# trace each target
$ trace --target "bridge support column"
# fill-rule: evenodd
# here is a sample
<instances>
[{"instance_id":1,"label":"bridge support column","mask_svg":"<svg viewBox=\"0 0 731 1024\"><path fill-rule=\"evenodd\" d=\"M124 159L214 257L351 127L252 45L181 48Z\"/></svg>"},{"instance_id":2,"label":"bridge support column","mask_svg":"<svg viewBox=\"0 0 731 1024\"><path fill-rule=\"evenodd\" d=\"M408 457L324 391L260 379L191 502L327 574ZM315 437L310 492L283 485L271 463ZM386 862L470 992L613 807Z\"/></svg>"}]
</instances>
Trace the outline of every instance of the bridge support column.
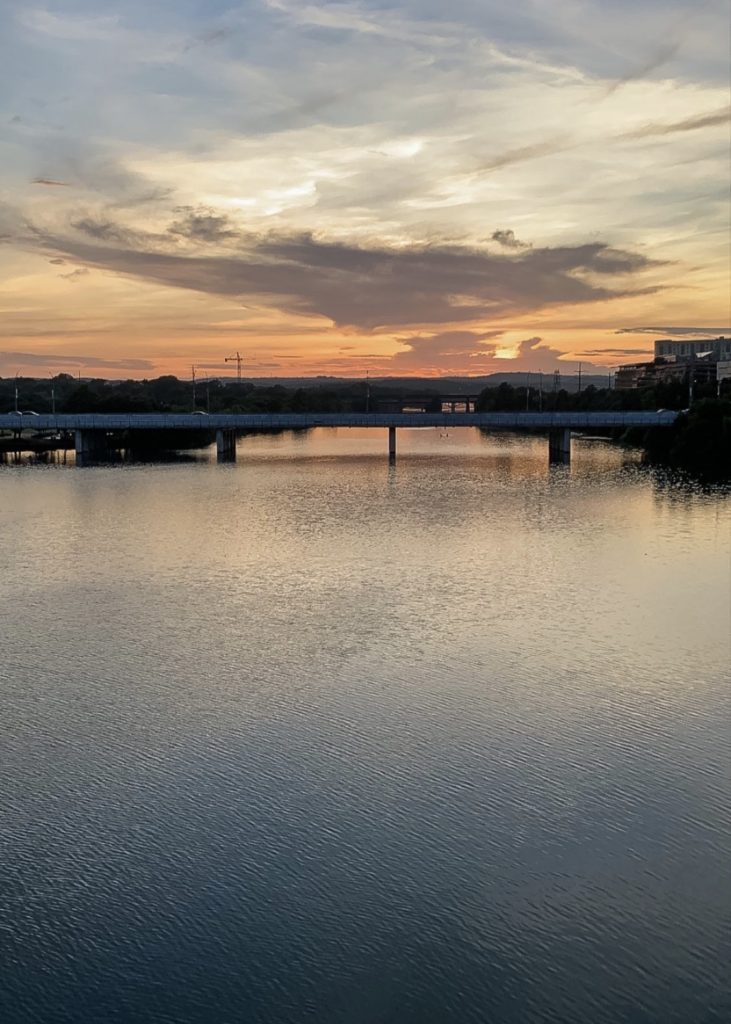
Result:
<instances>
[{"instance_id":1,"label":"bridge support column","mask_svg":"<svg viewBox=\"0 0 731 1024\"><path fill-rule=\"evenodd\" d=\"M571 433L570 429L564 428L554 428L549 431L549 463L569 465L571 456Z\"/></svg>"},{"instance_id":2,"label":"bridge support column","mask_svg":"<svg viewBox=\"0 0 731 1024\"><path fill-rule=\"evenodd\" d=\"M109 457L110 453L105 432L100 430L78 429L75 432L75 443L76 463L80 466L92 465Z\"/></svg>"},{"instance_id":3,"label":"bridge support column","mask_svg":"<svg viewBox=\"0 0 731 1024\"><path fill-rule=\"evenodd\" d=\"M395 463L396 457L396 427L389 427L389 463Z\"/></svg>"},{"instance_id":4,"label":"bridge support column","mask_svg":"<svg viewBox=\"0 0 731 1024\"><path fill-rule=\"evenodd\" d=\"M236 456L236 434L235 430L230 430L220 429L216 431L216 438L217 460L219 463L224 462L235 462Z\"/></svg>"}]
</instances>

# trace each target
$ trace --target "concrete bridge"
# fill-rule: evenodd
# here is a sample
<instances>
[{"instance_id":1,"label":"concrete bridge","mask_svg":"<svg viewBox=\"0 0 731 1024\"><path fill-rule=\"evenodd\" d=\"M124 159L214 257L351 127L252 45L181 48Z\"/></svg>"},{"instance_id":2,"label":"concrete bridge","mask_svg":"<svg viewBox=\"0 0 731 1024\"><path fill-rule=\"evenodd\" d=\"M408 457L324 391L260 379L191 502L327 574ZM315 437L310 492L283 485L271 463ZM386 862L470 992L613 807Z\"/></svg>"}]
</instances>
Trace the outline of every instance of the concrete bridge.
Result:
<instances>
[{"instance_id":1,"label":"concrete bridge","mask_svg":"<svg viewBox=\"0 0 731 1024\"><path fill-rule=\"evenodd\" d=\"M11 430L19 435L21 430L74 432L77 461L81 466L102 460L110 451L125 447L114 435L143 431L184 430L215 433L218 461L235 461L237 433L241 431L306 429L317 427L340 427L377 428L388 431L388 451L391 462L396 458L396 432L398 428L423 428L474 427L492 431L538 430L547 432L550 462L569 463L572 431L593 433L600 430L672 425L679 413L664 411L607 412L538 412L344 413L204 414L46 414L12 413L0 415L0 430Z\"/></svg>"}]
</instances>

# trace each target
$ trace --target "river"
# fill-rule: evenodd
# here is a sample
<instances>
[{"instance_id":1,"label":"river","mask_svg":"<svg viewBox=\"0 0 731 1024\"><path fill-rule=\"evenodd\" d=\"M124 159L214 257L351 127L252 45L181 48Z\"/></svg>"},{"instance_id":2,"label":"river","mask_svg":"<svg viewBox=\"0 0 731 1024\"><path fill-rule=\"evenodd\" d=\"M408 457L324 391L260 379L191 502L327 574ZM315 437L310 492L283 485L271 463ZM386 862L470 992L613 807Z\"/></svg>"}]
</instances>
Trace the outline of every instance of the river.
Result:
<instances>
[{"instance_id":1,"label":"river","mask_svg":"<svg viewBox=\"0 0 731 1024\"><path fill-rule=\"evenodd\" d=\"M0 1019L6 1024L612 1024L710 1024L731 1018L729 841L730 753L729 651L731 495L640 467L637 455L598 441L577 440L572 468L548 467L545 438L485 436L476 431L399 431L399 462L387 465L385 431L318 431L240 439L238 464L218 466L209 451L190 461L81 469L71 465L0 466L0 737Z\"/></svg>"}]
</instances>

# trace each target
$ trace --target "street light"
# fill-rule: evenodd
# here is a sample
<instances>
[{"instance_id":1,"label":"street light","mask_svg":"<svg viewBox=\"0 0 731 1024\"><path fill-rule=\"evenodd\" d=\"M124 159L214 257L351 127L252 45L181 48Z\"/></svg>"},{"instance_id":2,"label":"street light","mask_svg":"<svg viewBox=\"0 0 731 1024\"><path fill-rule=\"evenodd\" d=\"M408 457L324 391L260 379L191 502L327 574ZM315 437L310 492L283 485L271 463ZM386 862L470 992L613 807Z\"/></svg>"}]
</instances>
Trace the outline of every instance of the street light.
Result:
<instances>
[{"instance_id":1,"label":"street light","mask_svg":"<svg viewBox=\"0 0 731 1024\"><path fill-rule=\"evenodd\" d=\"M14 397L14 410L16 414L19 412L18 405L18 378L22 370L16 372L15 378Z\"/></svg>"},{"instance_id":2,"label":"street light","mask_svg":"<svg viewBox=\"0 0 731 1024\"><path fill-rule=\"evenodd\" d=\"M196 411L197 405L197 381L196 370L202 368L195 365L191 365L192 387L193 411ZM208 413L210 414L210 376L205 377L206 393L206 408Z\"/></svg>"}]
</instances>

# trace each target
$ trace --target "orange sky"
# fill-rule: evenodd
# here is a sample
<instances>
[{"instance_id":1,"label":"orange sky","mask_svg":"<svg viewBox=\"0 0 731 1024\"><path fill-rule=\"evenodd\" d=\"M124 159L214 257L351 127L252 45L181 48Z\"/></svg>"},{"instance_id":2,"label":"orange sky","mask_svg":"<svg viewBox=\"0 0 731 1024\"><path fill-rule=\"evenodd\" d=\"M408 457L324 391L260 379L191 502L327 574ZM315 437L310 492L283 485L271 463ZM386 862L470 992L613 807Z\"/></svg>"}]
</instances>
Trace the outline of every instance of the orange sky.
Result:
<instances>
[{"instance_id":1,"label":"orange sky","mask_svg":"<svg viewBox=\"0 0 731 1024\"><path fill-rule=\"evenodd\" d=\"M242 352L245 376L482 373L517 370L575 372L577 362L606 368L650 354L654 337L729 330L728 13L725 3L704 3L690 19L681 3L532 5L529 16L498 0L442 6L403 0L386 9L367 3L295 3L266 0L241 10L209 3L200 17L169 2L155 6L70 3L48 8L16 5L4 39L0 184L0 375L67 372L113 377L236 372L223 358Z\"/></svg>"}]
</instances>

